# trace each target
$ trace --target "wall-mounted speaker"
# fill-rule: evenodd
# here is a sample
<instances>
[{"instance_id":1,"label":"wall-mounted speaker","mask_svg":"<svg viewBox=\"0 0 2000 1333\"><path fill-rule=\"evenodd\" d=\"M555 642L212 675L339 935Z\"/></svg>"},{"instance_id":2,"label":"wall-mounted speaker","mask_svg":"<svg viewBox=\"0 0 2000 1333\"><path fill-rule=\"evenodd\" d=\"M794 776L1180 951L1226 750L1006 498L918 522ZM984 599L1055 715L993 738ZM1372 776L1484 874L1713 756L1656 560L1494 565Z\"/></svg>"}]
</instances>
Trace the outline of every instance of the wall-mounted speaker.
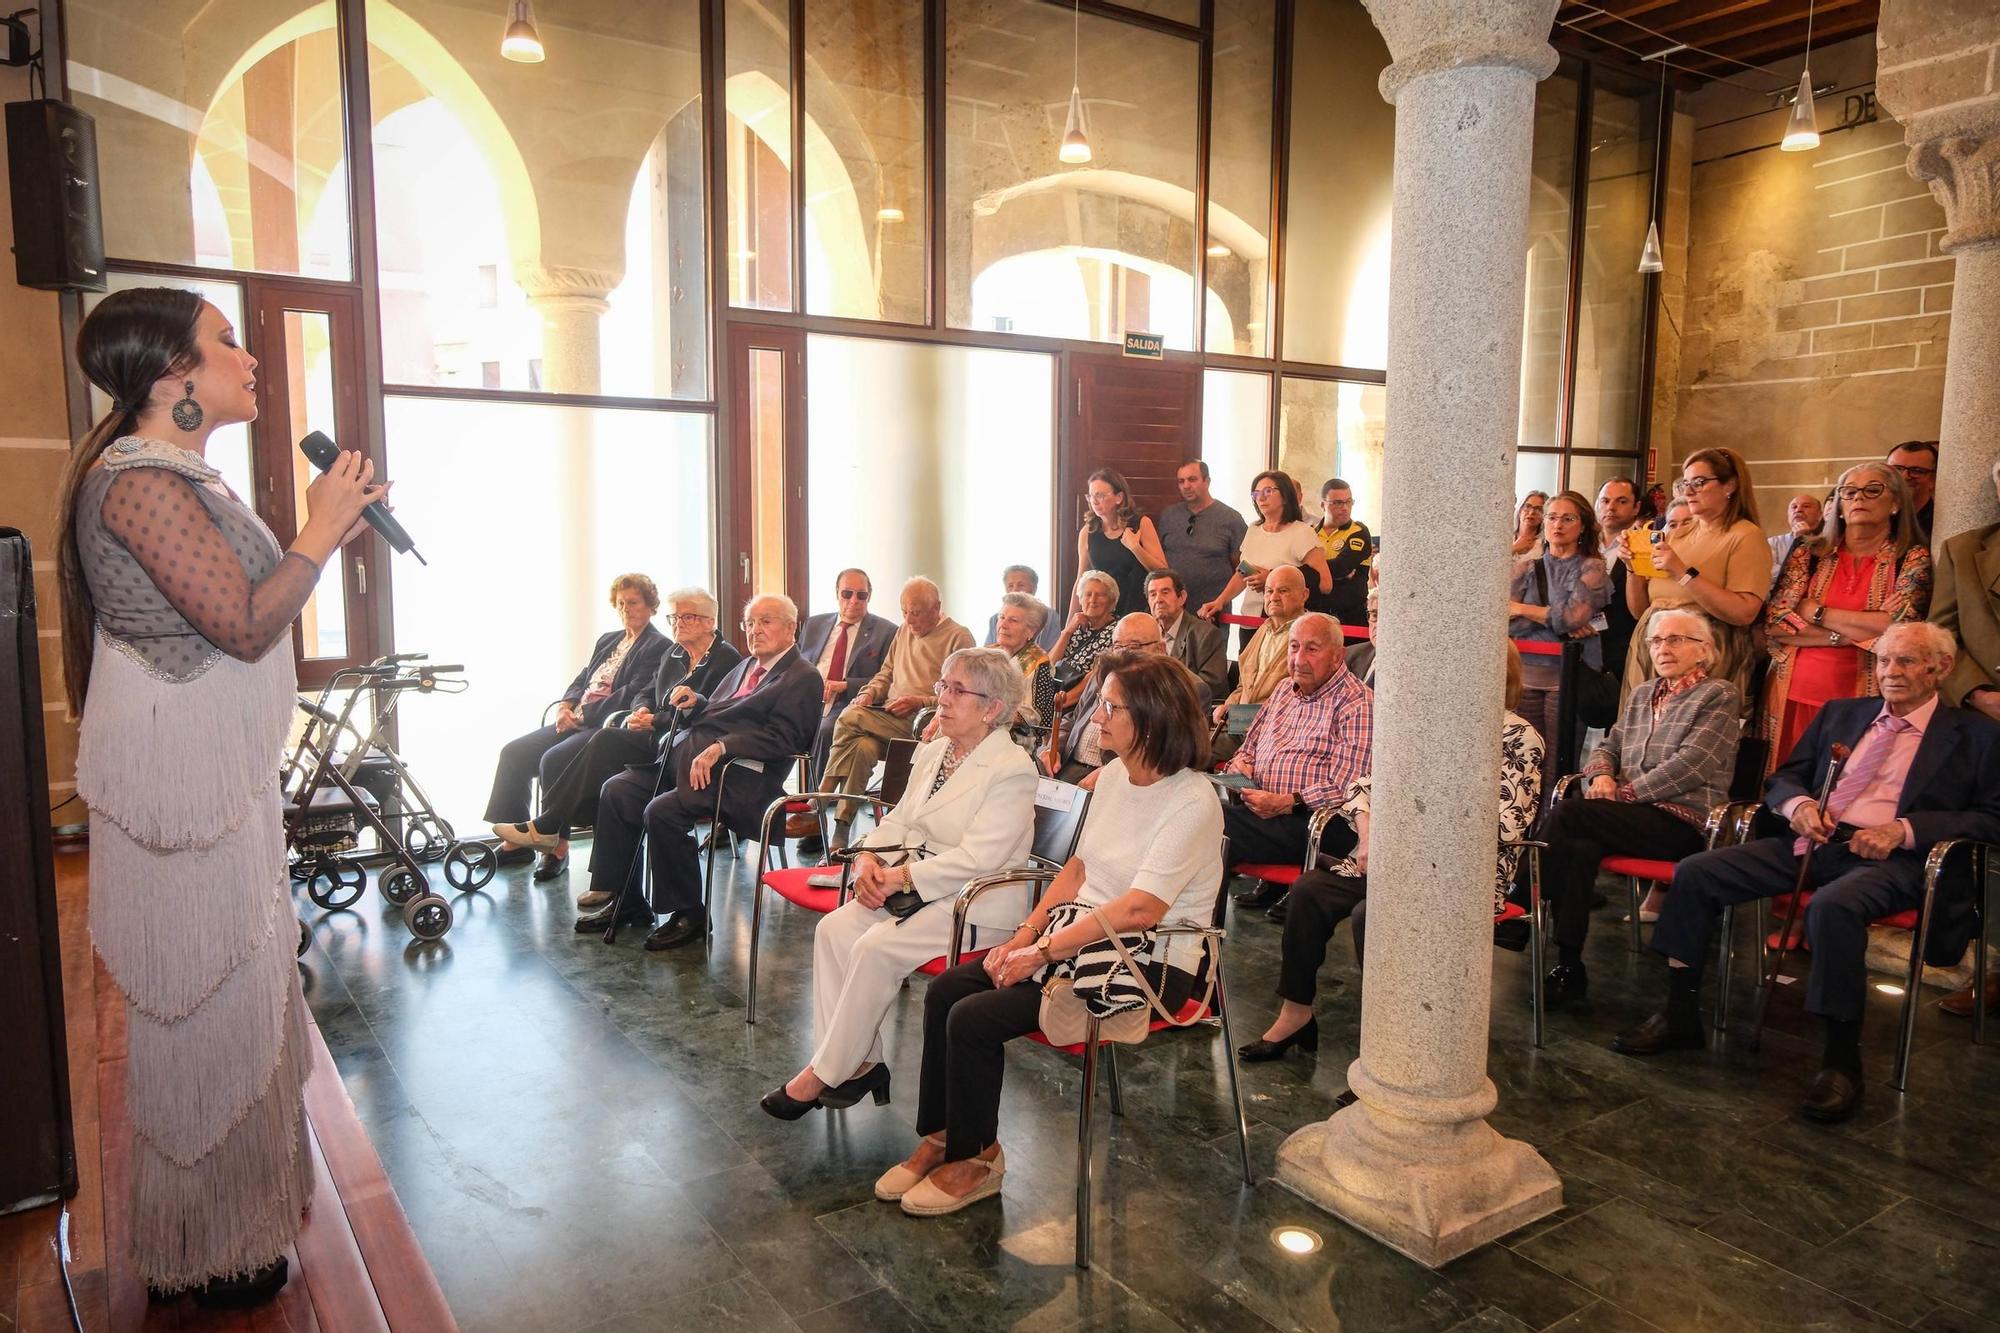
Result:
<instances>
[{"instance_id":1,"label":"wall-mounted speaker","mask_svg":"<svg viewBox=\"0 0 2000 1333\"><path fill-rule=\"evenodd\" d=\"M24 286L53 290L102 291L106 288L104 250L94 120L86 113L57 99L7 103L5 116L17 281Z\"/></svg>"}]
</instances>

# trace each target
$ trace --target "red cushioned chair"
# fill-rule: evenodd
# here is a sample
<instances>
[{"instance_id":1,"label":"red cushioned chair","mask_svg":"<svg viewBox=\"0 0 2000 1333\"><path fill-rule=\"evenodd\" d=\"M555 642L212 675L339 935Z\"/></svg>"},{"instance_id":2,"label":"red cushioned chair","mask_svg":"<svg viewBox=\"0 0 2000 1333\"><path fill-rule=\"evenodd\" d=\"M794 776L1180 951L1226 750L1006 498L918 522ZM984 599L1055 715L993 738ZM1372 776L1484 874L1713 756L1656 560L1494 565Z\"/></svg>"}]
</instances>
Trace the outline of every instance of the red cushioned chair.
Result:
<instances>
[{"instance_id":1,"label":"red cushioned chair","mask_svg":"<svg viewBox=\"0 0 2000 1333\"><path fill-rule=\"evenodd\" d=\"M1294 883L1305 870L1313 868L1317 860L1320 841L1326 827L1337 814L1335 807L1329 806L1312 812L1309 822L1305 853L1300 863L1237 863L1226 868L1228 877L1247 877L1288 886Z\"/></svg>"},{"instance_id":2,"label":"red cushioned chair","mask_svg":"<svg viewBox=\"0 0 2000 1333\"><path fill-rule=\"evenodd\" d=\"M1992 879L2000 846L1960 838L1936 843L1926 857L1920 907L1877 919L1874 925L1912 932L1910 956L1904 983L1893 1088L1905 1091L1913 1045L1917 1006L1937 884L1951 857L1962 852L1970 857L1975 891L1976 924L1973 939L1975 960L1974 995L1983 998L1987 972L1987 932L1994 910ZM1730 938L1725 928L1718 1010L1723 1008L1729 987ZM1976 1003L1973 1012L1973 1039L1976 1045L1985 1039L1985 1004ZM1794 919L1801 922L1813 893L1802 893ZM1765 933L1764 912L1769 899L1758 901L1760 946Z\"/></svg>"},{"instance_id":3,"label":"red cushioned chair","mask_svg":"<svg viewBox=\"0 0 2000 1333\"><path fill-rule=\"evenodd\" d=\"M1122 1096L1117 1075L1116 1046L1097 1039L1097 1019L1089 1018L1085 1042L1056 1047L1039 1031L1027 1033L1029 1040L1082 1060L1076 1192L1077 1212L1075 1266L1088 1269L1091 1261L1092 1204L1095 1090L1099 1050L1104 1050L1111 1112L1122 1116ZM1197 1022L1215 1025L1221 1036L1236 1114L1243 1179L1248 1186L1256 1184L1249 1153L1247 1120L1225 1000L1222 953L1229 873L1226 869L1217 891L1211 926L1203 927L1171 927L1157 930L1157 937L1200 937L1214 940L1214 988L1210 1010L1204 1011L1199 1000L1190 999L1175 1016L1182 1023ZM973 881L961 895L961 905L954 922L953 956L958 957L964 906L968 906L980 881ZM1149 1028L1150 1035L1175 1026L1155 1017ZM1055 870L1037 870L1032 875L1054 879ZM1228 845L1224 838L1222 861L1228 865ZM1006 877L990 877L1004 883Z\"/></svg>"}]
</instances>

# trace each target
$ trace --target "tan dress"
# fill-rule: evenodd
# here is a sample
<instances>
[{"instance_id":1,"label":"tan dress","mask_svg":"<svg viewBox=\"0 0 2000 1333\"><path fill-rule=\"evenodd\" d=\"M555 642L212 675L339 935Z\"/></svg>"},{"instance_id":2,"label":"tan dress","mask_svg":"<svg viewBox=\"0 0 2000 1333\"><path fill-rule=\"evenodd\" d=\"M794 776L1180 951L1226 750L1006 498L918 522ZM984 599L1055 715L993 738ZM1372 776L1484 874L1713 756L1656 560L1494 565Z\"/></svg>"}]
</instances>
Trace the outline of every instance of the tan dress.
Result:
<instances>
[{"instance_id":1,"label":"tan dress","mask_svg":"<svg viewBox=\"0 0 2000 1333\"><path fill-rule=\"evenodd\" d=\"M231 558L254 583L278 565L282 554L269 532L198 457L171 446L129 438L114 442L79 492L77 538L97 613L97 641L77 763L79 791L91 810L90 923L94 945L127 1001L128 1101L133 1129L131 1223L134 1265L151 1286L173 1289L252 1272L276 1259L294 1239L313 1187L311 1159L304 1146L303 1087L310 1063L308 1024L295 963L296 921L291 907L277 777L296 687L288 635L252 663L224 654L175 609L154 583L154 571L212 571ZM113 480L133 469L148 469L116 503L147 495L143 534L122 541L105 524Z\"/></svg>"}]
</instances>

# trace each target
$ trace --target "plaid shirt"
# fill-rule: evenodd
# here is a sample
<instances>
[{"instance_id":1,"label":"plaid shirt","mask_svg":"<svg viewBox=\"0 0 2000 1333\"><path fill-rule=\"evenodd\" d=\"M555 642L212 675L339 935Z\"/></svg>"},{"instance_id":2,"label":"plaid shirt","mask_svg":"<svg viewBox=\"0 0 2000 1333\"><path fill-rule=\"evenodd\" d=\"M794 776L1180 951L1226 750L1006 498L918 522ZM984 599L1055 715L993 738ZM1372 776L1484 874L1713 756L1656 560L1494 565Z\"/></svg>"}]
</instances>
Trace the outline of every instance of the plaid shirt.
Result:
<instances>
[{"instance_id":1,"label":"plaid shirt","mask_svg":"<svg viewBox=\"0 0 2000 1333\"><path fill-rule=\"evenodd\" d=\"M1297 794L1314 810L1343 799L1354 782L1370 773L1372 749L1372 692L1352 673L1342 667L1312 695L1301 694L1289 676L1278 685L1260 711L1237 754L1260 790Z\"/></svg>"}]
</instances>

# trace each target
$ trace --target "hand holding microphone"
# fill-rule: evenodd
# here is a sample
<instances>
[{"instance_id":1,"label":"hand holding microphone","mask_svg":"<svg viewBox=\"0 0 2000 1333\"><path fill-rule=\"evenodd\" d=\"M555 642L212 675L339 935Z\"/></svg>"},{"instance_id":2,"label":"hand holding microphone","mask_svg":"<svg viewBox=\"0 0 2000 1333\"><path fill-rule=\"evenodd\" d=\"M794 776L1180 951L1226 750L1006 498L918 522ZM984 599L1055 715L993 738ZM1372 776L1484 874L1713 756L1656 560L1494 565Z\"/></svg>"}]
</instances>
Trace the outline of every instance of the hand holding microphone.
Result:
<instances>
[{"instance_id":1,"label":"hand holding microphone","mask_svg":"<svg viewBox=\"0 0 2000 1333\"><path fill-rule=\"evenodd\" d=\"M358 533L349 530L358 518L376 529L398 553L412 553L420 563L427 564L405 529L382 502L390 488L370 485L374 465L354 451L340 451L325 434L315 431L301 439L299 449L323 474L307 491L308 511L314 519L320 517L321 503L315 499L324 487L329 487L326 498L334 510L326 515L330 522L341 515L341 545Z\"/></svg>"}]
</instances>

